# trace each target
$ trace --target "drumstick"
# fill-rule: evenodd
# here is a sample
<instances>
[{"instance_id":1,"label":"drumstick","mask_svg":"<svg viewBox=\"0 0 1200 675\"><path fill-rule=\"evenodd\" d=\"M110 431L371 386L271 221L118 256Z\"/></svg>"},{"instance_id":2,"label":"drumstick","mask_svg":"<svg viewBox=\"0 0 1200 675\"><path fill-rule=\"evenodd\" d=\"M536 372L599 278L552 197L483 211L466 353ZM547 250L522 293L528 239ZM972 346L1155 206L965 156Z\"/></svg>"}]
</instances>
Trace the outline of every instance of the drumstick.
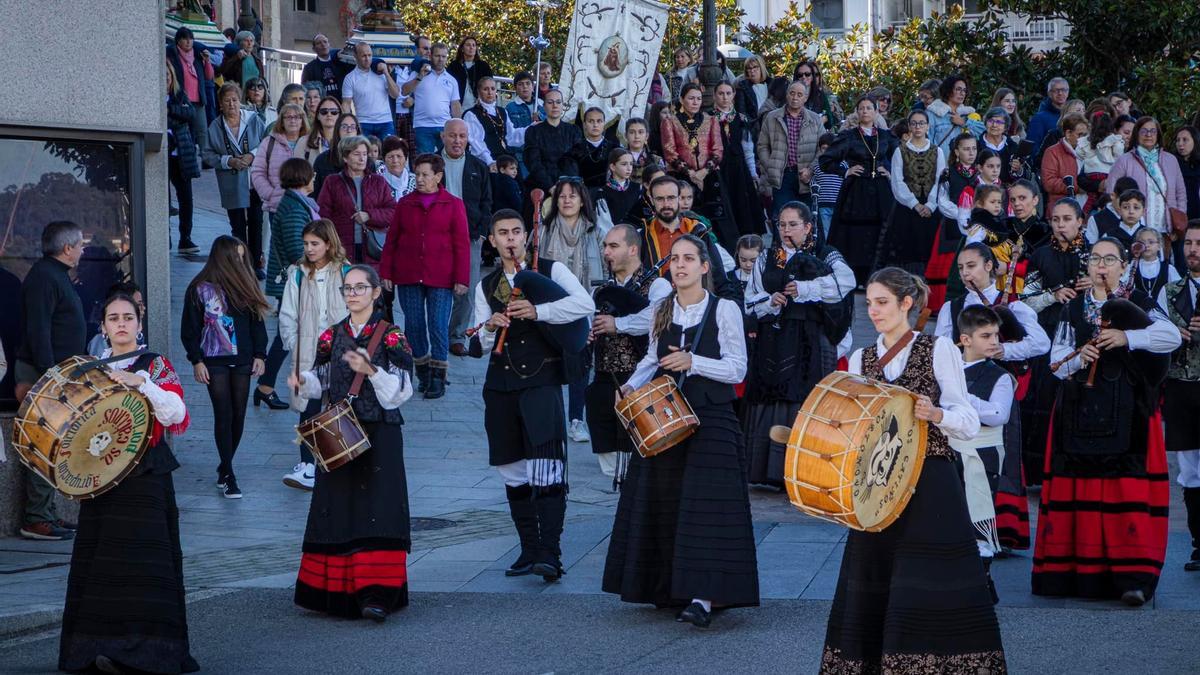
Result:
<instances>
[{"instance_id":1,"label":"drumstick","mask_svg":"<svg viewBox=\"0 0 1200 675\"><path fill-rule=\"evenodd\" d=\"M787 445L789 442L791 434L791 428L781 425L773 425L769 431L769 437L772 442Z\"/></svg>"}]
</instances>

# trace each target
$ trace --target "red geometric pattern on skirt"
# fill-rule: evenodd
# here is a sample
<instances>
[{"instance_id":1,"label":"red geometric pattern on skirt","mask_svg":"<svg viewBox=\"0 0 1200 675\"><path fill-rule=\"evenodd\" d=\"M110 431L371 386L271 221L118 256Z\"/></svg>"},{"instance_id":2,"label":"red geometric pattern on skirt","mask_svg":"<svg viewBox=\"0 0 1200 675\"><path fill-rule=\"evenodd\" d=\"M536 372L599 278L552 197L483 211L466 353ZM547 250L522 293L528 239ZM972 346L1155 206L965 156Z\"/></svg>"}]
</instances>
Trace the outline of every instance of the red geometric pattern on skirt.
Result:
<instances>
[{"instance_id":1,"label":"red geometric pattern on skirt","mask_svg":"<svg viewBox=\"0 0 1200 675\"><path fill-rule=\"evenodd\" d=\"M995 497L996 521L999 541L1002 546L1017 550L1027 550L1030 545L1030 527L1028 501L1027 496L1020 496L998 491Z\"/></svg>"},{"instance_id":2,"label":"red geometric pattern on skirt","mask_svg":"<svg viewBox=\"0 0 1200 675\"><path fill-rule=\"evenodd\" d=\"M1166 552L1170 488L1160 412L1149 419L1147 447L1146 477L1092 478L1055 477L1051 472L1051 442L1047 442L1045 470L1041 499L1041 515L1036 535L1033 573L1093 575L1115 573L1160 575ZM1054 503L1062 504L1080 501L1098 503L1106 506L1133 505L1139 508L1135 511L1105 513L1094 510L1067 510L1048 508ZM1053 438L1053 416L1052 412L1049 438ZM1164 515L1152 515L1152 509Z\"/></svg>"},{"instance_id":3,"label":"red geometric pattern on skirt","mask_svg":"<svg viewBox=\"0 0 1200 675\"><path fill-rule=\"evenodd\" d=\"M934 313L940 310L946 299L946 285L951 269L955 262L956 257L955 252L939 253L940 241L942 229L939 225L926 268L925 277L929 287L929 295L927 306Z\"/></svg>"},{"instance_id":4,"label":"red geometric pattern on skirt","mask_svg":"<svg viewBox=\"0 0 1200 675\"><path fill-rule=\"evenodd\" d=\"M303 553L297 581L314 588L328 592L352 594L370 586L401 587L407 583L406 551L364 551L346 555L333 555L310 553Z\"/></svg>"}]
</instances>

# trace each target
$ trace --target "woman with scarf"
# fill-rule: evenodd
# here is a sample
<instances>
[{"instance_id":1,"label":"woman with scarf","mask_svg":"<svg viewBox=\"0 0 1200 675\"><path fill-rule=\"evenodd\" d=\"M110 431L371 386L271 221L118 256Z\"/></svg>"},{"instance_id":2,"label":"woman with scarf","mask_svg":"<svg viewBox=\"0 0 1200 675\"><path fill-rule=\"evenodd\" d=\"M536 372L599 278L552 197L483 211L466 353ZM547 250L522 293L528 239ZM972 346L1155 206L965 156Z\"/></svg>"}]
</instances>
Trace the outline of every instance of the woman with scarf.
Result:
<instances>
[{"instance_id":1,"label":"woman with scarf","mask_svg":"<svg viewBox=\"0 0 1200 675\"><path fill-rule=\"evenodd\" d=\"M859 126L840 132L834 142L818 159L821 171L845 177L830 228L830 243L845 255L847 264L852 268L860 281L865 281L874 262L882 225L893 209L894 199L889 178L892 157L897 147L896 139L889 131L878 129L875 124L876 103L863 95L855 104Z\"/></svg>"},{"instance_id":2,"label":"woman with scarf","mask_svg":"<svg viewBox=\"0 0 1200 675\"><path fill-rule=\"evenodd\" d=\"M756 199L758 177L751 118L735 110L735 90L732 84L721 82L715 89L713 114L718 124L724 153L719 167L722 207L725 213L730 214L736 226L738 237L748 234L762 234L766 229L767 217L760 200Z\"/></svg>"},{"instance_id":3,"label":"woman with scarf","mask_svg":"<svg viewBox=\"0 0 1200 675\"><path fill-rule=\"evenodd\" d=\"M205 164L214 168L222 204L226 210L233 235L244 242L262 242L263 203L257 192L250 188L250 168L253 163L255 151L266 132L264 123L257 114L242 109L240 103L240 87L233 83L226 83L220 89L217 97L221 115L209 125L202 149Z\"/></svg>"},{"instance_id":4,"label":"woman with scarf","mask_svg":"<svg viewBox=\"0 0 1200 675\"><path fill-rule=\"evenodd\" d=\"M724 154L720 125L714 116L701 112L702 88L698 83L690 82L682 86L678 113L673 115L664 113L661 124L662 154L669 170L677 177L691 182L696 188L699 197L696 209L713 221L719 241L728 250L732 250L738 237L736 224L729 220L722 204L722 188L719 173Z\"/></svg>"},{"instance_id":5,"label":"woman with scarf","mask_svg":"<svg viewBox=\"0 0 1200 675\"><path fill-rule=\"evenodd\" d=\"M416 182L415 175L409 168L408 162L409 146L406 140L394 136L390 136L382 142L381 153L385 170L380 173L388 183L396 202L416 189Z\"/></svg>"},{"instance_id":6,"label":"woman with scarf","mask_svg":"<svg viewBox=\"0 0 1200 675\"><path fill-rule=\"evenodd\" d=\"M1133 130L1131 148L1115 162L1105 182L1105 190L1112 194L1117 180L1128 175L1137 182L1139 190L1147 197L1143 223L1167 235L1173 232L1173 223L1187 218L1187 203L1186 186L1178 159L1172 154L1162 149L1162 129L1155 118L1147 116L1137 120ZM1173 243L1174 260L1182 259L1182 240Z\"/></svg>"},{"instance_id":7,"label":"woman with scarf","mask_svg":"<svg viewBox=\"0 0 1200 675\"><path fill-rule=\"evenodd\" d=\"M598 226L593 202L584 186L576 179L559 179L551 192L551 204L539 234L539 258L560 262L572 272L584 288L591 288L592 282L604 280L608 275L600 252L608 229ZM575 355L563 354L568 388L569 435L574 442L587 442L591 439L584 418L585 393L591 362L590 347Z\"/></svg>"},{"instance_id":8,"label":"woman with scarf","mask_svg":"<svg viewBox=\"0 0 1200 675\"><path fill-rule=\"evenodd\" d=\"M946 161L941 149L933 145L927 135L929 123L927 113L919 110L910 112L907 118L910 139L902 142L892 155L890 161L890 179L896 205L881 236L880 246L876 259L876 268L883 266L896 266L918 275L926 269L940 220L937 209L937 193L935 182L945 169Z\"/></svg>"},{"instance_id":9,"label":"woman with scarf","mask_svg":"<svg viewBox=\"0 0 1200 675\"><path fill-rule=\"evenodd\" d=\"M111 379L139 391L152 404L153 420L147 447L133 472L106 493L81 502L63 613L58 668L65 671L164 673L196 672L200 668L190 653L179 523L172 472L180 466L167 441L167 433L182 434L190 425L181 382L167 357L141 350L138 341L143 329L141 311L132 296L118 292L103 302L101 330L109 346L102 355L119 359L105 366Z\"/></svg>"},{"instance_id":10,"label":"woman with scarf","mask_svg":"<svg viewBox=\"0 0 1200 675\"><path fill-rule=\"evenodd\" d=\"M1069 301L1063 309L1050 357L1063 363L1054 374L1063 381L1052 420L1035 544L1032 589L1034 595L1118 599L1130 606L1140 606L1153 597L1166 553L1170 492L1166 454L1158 402L1172 352L1182 343L1180 333L1151 298L1134 289L1124 298L1120 281L1128 265L1128 252L1118 240L1103 237L1091 247L1087 269L1092 286Z\"/></svg>"},{"instance_id":11,"label":"woman with scarf","mask_svg":"<svg viewBox=\"0 0 1200 675\"><path fill-rule=\"evenodd\" d=\"M334 471L317 473L306 526L294 601L300 607L344 618L367 618L379 623L408 604L407 553L411 547L409 508L403 453L402 416L398 408L412 396L412 358L402 330L386 323L377 307L382 291L379 276L370 266L354 265L345 274L341 290L350 315L322 333L318 339L313 370L289 375L287 383L304 397L340 401L347 397L354 383L361 382L360 392L351 404L372 448Z\"/></svg>"}]
</instances>

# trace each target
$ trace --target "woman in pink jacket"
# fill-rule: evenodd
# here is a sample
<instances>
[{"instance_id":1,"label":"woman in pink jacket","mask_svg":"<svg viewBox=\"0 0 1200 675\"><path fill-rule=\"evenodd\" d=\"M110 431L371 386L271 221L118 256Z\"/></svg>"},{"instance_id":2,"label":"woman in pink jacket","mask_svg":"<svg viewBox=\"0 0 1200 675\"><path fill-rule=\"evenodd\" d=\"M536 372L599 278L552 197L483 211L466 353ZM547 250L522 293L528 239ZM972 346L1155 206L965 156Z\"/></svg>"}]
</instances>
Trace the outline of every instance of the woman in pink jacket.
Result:
<instances>
[{"instance_id":1,"label":"woman in pink jacket","mask_svg":"<svg viewBox=\"0 0 1200 675\"><path fill-rule=\"evenodd\" d=\"M365 136L348 136L340 139L336 149L342 161L342 171L326 177L318 199L320 215L333 221L352 264L367 264L378 269L378 261L370 256L367 238L373 232L386 232L391 224L396 203L388 182L375 172L369 157L370 145ZM384 295L385 307L390 311L391 293Z\"/></svg>"},{"instance_id":2,"label":"woman in pink jacket","mask_svg":"<svg viewBox=\"0 0 1200 675\"><path fill-rule=\"evenodd\" d=\"M251 168L251 183L273 218L279 202L286 190L282 188L279 177L280 168L285 161L295 156L302 156L304 151L300 140L308 134L308 127L304 110L300 105L286 103L280 111L282 130L276 125L275 130L261 142Z\"/></svg>"},{"instance_id":3,"label":"woman in pink jacket","mask_svg":"<svg viewBox=\"0 0 1200 675\"><path fill-rule=\"evenodd\" d=\"M380 265L380 273L386 287L394 285L405 319L405 333L409 339L421 391L428 400L444 396L449 344L449 325L454 296L466 293L469 281L470 245L465 207L462 201L440 186L444 173L444 161L440 155L425 154L417 157L413 168L417 189L400 199L396 206Z\"/></svg>"},{"instance_id":4,"label":"woman in pink jacket","mask_svg":"<svg viewBox=\"0 0 1200 675\"><path fill-rule=\"evenodd\" d=\"M1170 208L1186 212L1186 187L1177 158L1162 149L1162 131L1157 119L1147 116L1139 119L1134 126L1130 150L1116 160L1106 180L1106 191L1111 192L1114 188L1116 181L1125 176L1133 178L1147 199L1144 223L1164 233L1169 233L1171 228ZM1181 255L1181 241L1179 245Z\"/></svg>"}]
</instances>

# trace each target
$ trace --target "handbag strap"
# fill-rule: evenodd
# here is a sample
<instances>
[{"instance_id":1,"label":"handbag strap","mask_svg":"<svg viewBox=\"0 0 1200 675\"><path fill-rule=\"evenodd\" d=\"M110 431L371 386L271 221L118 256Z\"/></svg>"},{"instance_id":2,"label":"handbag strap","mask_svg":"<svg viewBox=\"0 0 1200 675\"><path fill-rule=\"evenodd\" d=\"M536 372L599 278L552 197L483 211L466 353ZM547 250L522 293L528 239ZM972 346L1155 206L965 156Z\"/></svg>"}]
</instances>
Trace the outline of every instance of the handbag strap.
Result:
<instances>
[{"instance_id":1,"label":"handbag strap","mask_svg":"<svg viewBox=\"0 0 1200 675\"><path fill-rule=\"evenodd\" d=\"M391 324L385 320L381 319L377 324L367 348L367 355L368 361L372 358L385 333L391 328ZM356 374L348 393L348 398L354 399L358 396L365 378L364 374L360 372Z\"/></svg>"},{"instance_id":2,"label":"handbag strap","mask_svg":"<svg viewBox=\"0 0 1200 675\"><path fill-rule=\"evenodd\" d=\"M270 169L272 156L274 147L277 142L276 137L272 134L269 139L266 152L265 167L264 173L269 183L270 180Z\"/></svg>"},{"instance_id":3,"label":"handbag strap","mask_svg":"<svg viewBox=\"0 0 1200 675\"><path fill-rule=\"evenodd\" d=\"M303 266L299 267L300 277L297 286L296 333L297 338L293 359L294 365L293 370L298 383L300 380L300 343L303 337L302 333L303 329L303 312L302 314L304 292L303 283L304 273ZM293 396L298 395L298 388L293 390ZM285 270L285 285L287 282Z\"/></svg>"},{"instance_id":4,"label":"handbag strap","mask_svg":"<svg viewBox=\"0 0 1200 675\"><path fill-rule=\"evenodd\" d=\"M1147 183L1152 185L1163 199L1165 206L1166 198L1165 191L1160 187L1158 183L1151 175L1147 166L1135 149L1134 148L1132 155L1146 173ZM1164 175L1164 183L1165 181L1165 173Z\"/></svg>"}]
</instances>

